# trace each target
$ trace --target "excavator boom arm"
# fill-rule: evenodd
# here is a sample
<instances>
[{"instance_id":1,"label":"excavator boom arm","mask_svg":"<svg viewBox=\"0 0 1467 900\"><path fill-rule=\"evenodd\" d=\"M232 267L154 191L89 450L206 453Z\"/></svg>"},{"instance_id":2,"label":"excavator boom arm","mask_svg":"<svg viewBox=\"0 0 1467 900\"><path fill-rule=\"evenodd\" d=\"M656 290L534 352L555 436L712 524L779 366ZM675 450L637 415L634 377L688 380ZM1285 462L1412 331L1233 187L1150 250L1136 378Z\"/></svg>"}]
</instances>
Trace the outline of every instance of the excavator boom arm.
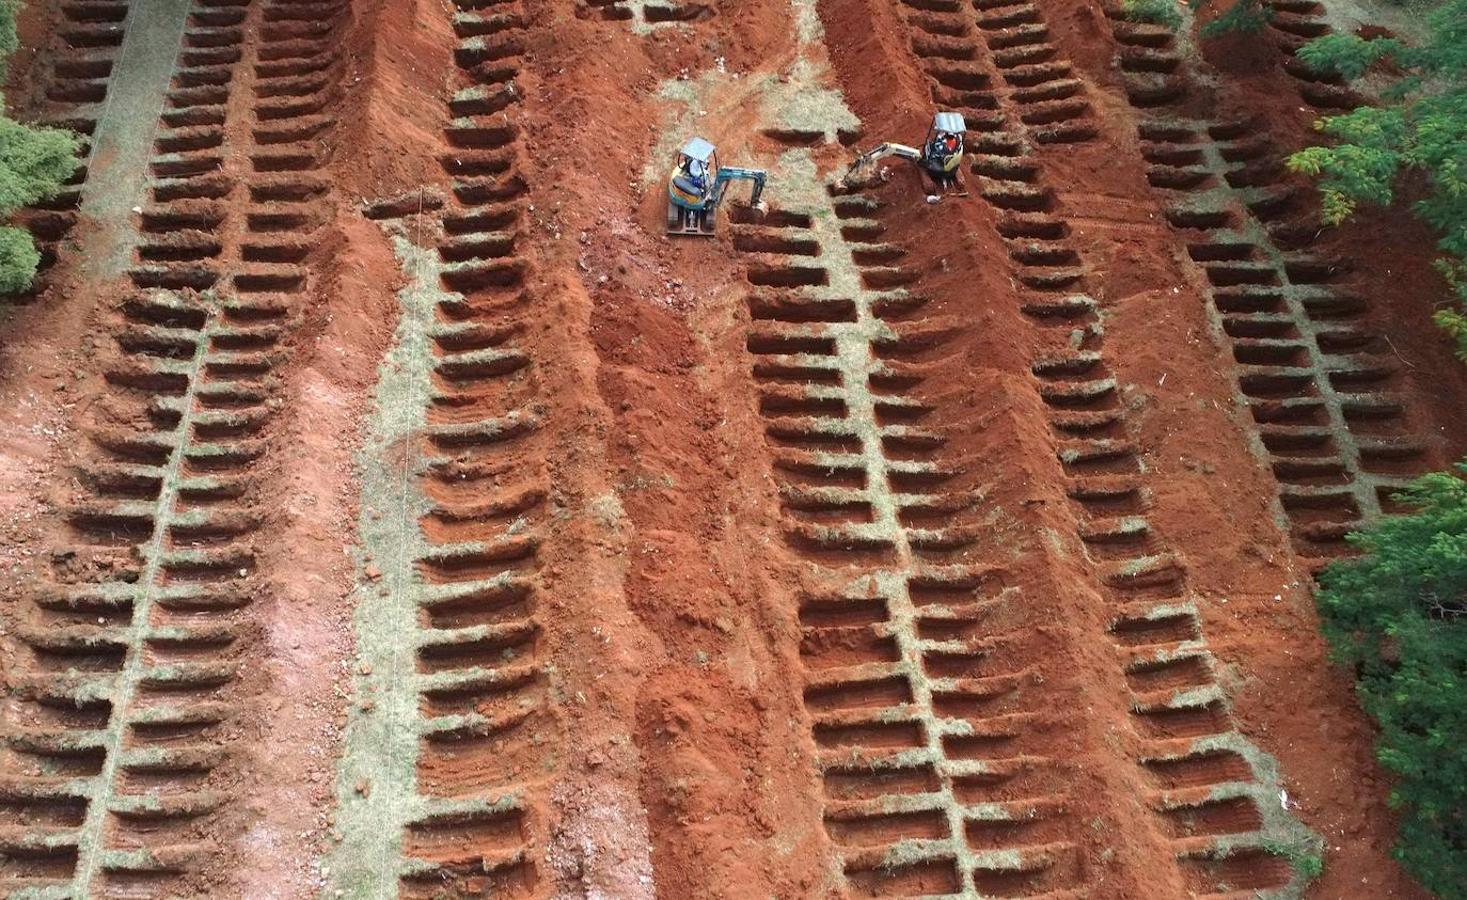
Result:
<instances>
[{"instance_id":1,"label":"excavator boom arm","mask_svg":"<svg viewBox=\"0 0 1467 900\"><path fill-rule=\"evenodd\" d=\"M889 156L915 161L921 158L922 154L919 149L893 142L886 142L860 156L856 161L856 165L861 166L871 165Z\"/></svg>"},{"instance_id":2,"label":"excavator boom arm","mask_svg":"<svg viewBox=\"0 0 1467 900\"><path fill-rule=\"evenodd\" d=\"M895 157L915 162L921 159L922 153L919 149L893 142L885 142L861 155L852 163L843 179L848 184L858 179L864 179L874 172L877 162L888 157Z\"/></svg>"},{"instance_id":3,"label":"excavator boom arm","mask_svg":"<svg viewBox=\"0 0 1467 900\"><path fill-rule=\"evenodd\" d=\"M764 170L749 169L737 167L721 167L718 171L715 192L720 196L728 182L735 180L748 180L753 182L750 200L750 206L759 206L767 175Z\"/></svg>"}]
</instances>

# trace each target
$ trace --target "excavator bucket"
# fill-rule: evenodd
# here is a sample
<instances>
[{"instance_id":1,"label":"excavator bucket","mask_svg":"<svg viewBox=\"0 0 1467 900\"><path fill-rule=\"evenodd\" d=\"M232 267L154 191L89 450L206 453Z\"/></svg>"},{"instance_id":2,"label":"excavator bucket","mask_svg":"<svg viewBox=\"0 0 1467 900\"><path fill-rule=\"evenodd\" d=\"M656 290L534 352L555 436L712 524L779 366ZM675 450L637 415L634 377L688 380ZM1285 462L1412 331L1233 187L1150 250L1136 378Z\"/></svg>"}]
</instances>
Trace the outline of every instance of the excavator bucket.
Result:
<instances>
[{"instance_id":1,"label":"excavator bucket","mask_svg":"<svg viewBox=\"0 0 1467 900\"><path fill-rule=\"evenodd\" d=\"M840 181L840 186L844 189L857 189L870 185L879 173L879 164L884 158L893 157L914 161L920 158L920 151L914 148L892 142L886 142L858 156L852 163Z\"/></svg>"},{"instance_id":2,"label":"excavator bucket","mask_svg":"<svg viewBox=\"0 0 1467 900\"><path fill-rule=\"evenodd\" d=\"M841 188L850 189L864 187L871 182L876 172L876 159L869 153L858 157L851 164L839 183Z\"/></svg>"}]
</instances>

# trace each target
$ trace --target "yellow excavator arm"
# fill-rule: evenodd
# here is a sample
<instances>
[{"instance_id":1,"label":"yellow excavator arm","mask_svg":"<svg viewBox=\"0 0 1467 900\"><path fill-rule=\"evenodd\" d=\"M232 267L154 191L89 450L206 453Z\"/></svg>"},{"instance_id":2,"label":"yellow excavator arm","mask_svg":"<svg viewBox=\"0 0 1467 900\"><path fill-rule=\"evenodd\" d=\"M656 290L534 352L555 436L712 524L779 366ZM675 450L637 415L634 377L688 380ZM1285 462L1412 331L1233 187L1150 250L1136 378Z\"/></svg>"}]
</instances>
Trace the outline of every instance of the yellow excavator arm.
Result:
<instances>
[{"instance_id":1,"label":"yellow excavator arm","mask_svg":"<svg viewBox=\"0 0 1467 900\"><path fill-rule=\"evenodd\" d=\"M902 144L891 142L886 142L859 156L852 164L841 181L847 185L867 179L874 173L877 163L888 157L895 157L911 161L919 161L922 156L921 150Z\"/></svg>"}]
</instances>

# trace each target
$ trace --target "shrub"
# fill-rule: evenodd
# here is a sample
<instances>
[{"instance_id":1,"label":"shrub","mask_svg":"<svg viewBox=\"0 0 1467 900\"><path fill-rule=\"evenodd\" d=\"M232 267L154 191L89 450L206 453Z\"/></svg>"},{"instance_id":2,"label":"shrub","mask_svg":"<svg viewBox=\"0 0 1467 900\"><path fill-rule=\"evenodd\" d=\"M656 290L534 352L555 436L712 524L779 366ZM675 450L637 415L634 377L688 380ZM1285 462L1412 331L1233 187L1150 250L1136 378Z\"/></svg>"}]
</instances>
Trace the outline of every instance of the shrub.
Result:
<instances>
[{"instance_id":1,"label":"shrub","mask_svg":"<svg viewBox=\"0 0 1467 900\"><path fill-rule=\"evenodd\" d=\"M1319 179L1326 220L1334 224L1349 218L1361 203L1384 205L1393 201L1396 179L1404 168L1424 173L1429 191L1415 206L1416 213L1440 233L1439 247L1450 256L1441 268L1455 291L1456 308L1441 309L1435 318L1457 341L1458 355L1467 361L1467 239L1467 157L1462 150L1467 140L1467 0L1447 0L1427 17L1428 40L1415 48L1393 38L1366 39L1350 34L1333 34L1313 40L1298 51L1300 58L1316 70L1358 80L1377 62L1390 59L1398 72L1382 95L1383 104L1324 118L1315 127L1336 140L1332 145L1306 148L1290 157L1289 167Z\"/></svg>"},{"instance_id":2,"label":"shrub","mask_svg":"<svg viewBox=\"0 0 1467 900\"><path fill-rule=\"evenodd\" d=\"M0 218L8 218L20 208L55 196L76 168L77 139L71 133L57 129L29 127L0 114ZM0 294L12 294L30 287L40 257L28 232L13 226L0 226ZM17 3L13 0L0 0L0 77L4 72L4 61L17 45L15 18Z\"/></svg>"},{"instance_id":3,"label":"shrub","mask_svg":"<svg viewBox=\"0 0 1467 900\"><path fill-rule=\"evenodd\" d=\"M0 227L0 294L14 294L26 289L30 286L41 257L29 233L23 229L11 226Z\"/></svg>"},{"instance_id":4,"label":"shrub","mask_svg":"<svg viewBox=\"0 0 1467 900\"><path fill-rule=\"evenodd\" d=\"M1288 861L1292 868L1306 881L1315 880L1323 874L1325 864L1323 856L1313 848L1306 848L1293 843L1274 840L1265 840L1262 847L1265 852Z\"/></svg>"},{"instance_id":5,"label":"shrub","mask_svg":"<svg viewBox=\"0 0 1467 900\"><path fill-rule=\"evenodd\" d=\"M1213 37L1231 33L1257 33L1268 23L1272 8L1264 6L1260 0L1234 0L1231 6L1224 12L1201 28L1200 33L1202 37ZM1209 0L1191 0L1193 10L1199 9L1206 4Z\"/></svg>"},{"instance_id":6,"label":"shrub","mask_svg":"<svg viewBox=\"0 0 1467 900\"><path fill-rule=\"evenodd\" d=\"M1181 11L1175 0L1123 0L1122 7L1127 18L1133 21L1161 25L1173 31L1179 30L1184 20Z\"/></svg>"},{"instance_id":7,"label":"shrub","mask_svg":"<svg viewBox=\"0 0 1467 900\"><path fill-rule=\"evenodd\" d=\"M1324 631L1337 660L1355 667L1361 704L1379 725L1377 757L1397 779L1389 800L1402 816L1395 855L1422 884L1445 900L1467 899L1467 695L1467 481L1448 472L1418 478L1401 496L1419 509L1414 514L1384 518L1364 534L1351 536L1365 555L1334 564L1325 571L1317 601ZM1456 467L1467 476L1467 462Z\"/></svg>"},{"instance_id":8,"label":"shrub","mask_svg":"<svg viewBox=\"0 0 1467 900\"><path fill-rule=\"evenodd\" d=\"M1269 21L1271 9L1263 5L1261 0L1232 0L1231 5L1222 13L1199 30L1204 38L1235 32L1257 32ZM1163 25L1176 32L1182 25L1184 18L1176 0L1122 0L1122 9L1130 20ZM1209 5L1213 0L1184 0L1194 13Z\"/></svg>"}]
</instances>

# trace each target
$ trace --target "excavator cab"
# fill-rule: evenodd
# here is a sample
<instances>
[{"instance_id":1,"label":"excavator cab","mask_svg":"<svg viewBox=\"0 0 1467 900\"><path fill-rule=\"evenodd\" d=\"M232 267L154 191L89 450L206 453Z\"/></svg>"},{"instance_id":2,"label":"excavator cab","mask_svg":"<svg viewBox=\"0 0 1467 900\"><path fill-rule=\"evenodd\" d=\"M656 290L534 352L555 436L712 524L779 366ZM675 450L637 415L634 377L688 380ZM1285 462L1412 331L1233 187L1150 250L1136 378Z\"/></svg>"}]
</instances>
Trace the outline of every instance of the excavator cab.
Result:
<instances>
[{"instance_id":1,"label":"excavator cab","mask_svg":"<svg viewBox=\"0 0 1467 900\"><path fill-rule=\"evenodd\" d=\"M673 235L713 236L716 232L716 211L731 180L748 180L753 182L750 205L759 208L767 173L761 170L719 166L715 147L702 137L693 137L686 142L679 152L668 182L667 233Z\"/></svg>"},{"instance_id":2,"label":"excavator cab","mask_svg":"<svg viewBox=\"0 0 1467 900\"><path fill-rule=\"evenodd\" d=\"M923 146L922 165L934 171L953 171L960 165L964 149L965 120L961 114L953 112L938 112L935 116Z\"/></svg>"},{"instance_id":3,"label":"excavator cab","mask_svg":"<svg viewBox=\"0 0 1467 900\"><path fill-rule=\"evenodd\" d=\"M715 181L708 177L710 171L716 175L718 169L716 151L712 144L701 138L693 138L686 143L678 155L677 164L672 176L671 191L690 206L700 206L706 201Z\"/></svg>"}]
</instances>

